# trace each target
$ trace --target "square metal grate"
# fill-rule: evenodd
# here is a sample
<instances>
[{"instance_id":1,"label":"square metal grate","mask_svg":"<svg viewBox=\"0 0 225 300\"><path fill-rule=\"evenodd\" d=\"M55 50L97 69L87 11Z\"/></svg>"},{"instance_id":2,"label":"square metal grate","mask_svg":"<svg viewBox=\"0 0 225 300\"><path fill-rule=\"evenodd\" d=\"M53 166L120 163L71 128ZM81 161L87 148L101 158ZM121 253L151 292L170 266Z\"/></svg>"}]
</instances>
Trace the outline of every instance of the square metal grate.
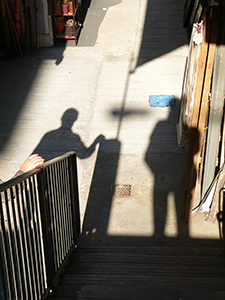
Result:
<instances>
[{"instance_id":1,"label":"square metal grate","mask_svg":"<svg viewBox=\"0 0 225 300\"><path fill-rule=\"evenodd\" d=\"M131 185L114 185L114 195L117 196L130 196L131 194Z\"/></svg>"}]
</instances>

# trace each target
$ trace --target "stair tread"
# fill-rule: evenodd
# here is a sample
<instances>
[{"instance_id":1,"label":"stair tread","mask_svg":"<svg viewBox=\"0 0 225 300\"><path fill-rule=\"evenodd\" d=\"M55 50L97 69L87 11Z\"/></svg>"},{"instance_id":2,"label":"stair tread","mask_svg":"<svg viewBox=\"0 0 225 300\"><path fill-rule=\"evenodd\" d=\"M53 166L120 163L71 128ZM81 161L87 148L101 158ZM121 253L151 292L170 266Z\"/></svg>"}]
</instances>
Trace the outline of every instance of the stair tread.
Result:
<instances>
[{"instance_id":1,"label":"stair tread","mask_svg":"<svg viewBox=\"0 0 225 300\"><path fill-rule=\"evenodd\" d=\"M136 299L147 300L151 299L158 300L180 299L185 300L197 300L201 299L208 300L225 300L225 291L203 291L195 289L195 290L187 288L185 289L178 289L175 287L161 287L157 288L152 285L143 287L144 286L139 287L135 286L131 287L121 287L109 285L105 286L93 285L89 285L85 286L78 290L68 289L67 292L69 296L65 297L65 292L66 291L62 290L60 295L56 298L53 294L51 299L64 300L76 299L77 300L93 300L102 299L109 300L107 299L128 300Z\"/></svg>"},{"instance_id":2,"label":"stair tread","mask_svg":"<svg viewBox=\"0 0 225 300\"><path fill-rule=\"evenodd\" d=\"M225 299L225 287L224 283L225 273L225 265L224 252L222 248L213 248L159 247L95 247L93 248L78 248L71 257L55 290L53 299L61 300L60 298L65 300L76 299L90 300L99 299L123 299L121 300L141 299L145 300L149 299L149 293L154 293L154 300L172 299L170 295L177 295L177 299L187 300L196 299ZM140 298L136 295L142 295Z\"/></svg>"}]
</instances>

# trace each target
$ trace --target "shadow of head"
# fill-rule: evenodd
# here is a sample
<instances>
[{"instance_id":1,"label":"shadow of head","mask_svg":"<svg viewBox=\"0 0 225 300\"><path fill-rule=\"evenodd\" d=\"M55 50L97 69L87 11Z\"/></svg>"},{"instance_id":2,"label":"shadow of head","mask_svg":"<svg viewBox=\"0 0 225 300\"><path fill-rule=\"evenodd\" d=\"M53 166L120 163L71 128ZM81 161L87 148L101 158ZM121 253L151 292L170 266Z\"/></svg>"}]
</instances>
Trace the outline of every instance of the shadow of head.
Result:
<instances>
[{"instance_id":1,"label":"shadow of head","mask_svg":"<svg viewBox=\"0 0 225 300\"><path fill-rule=\"evenodd\" d=\"M62 123L62 127L66 129L71 129L71 128L76 120L77 120L78 116L78 111L76 109L72 108L71 108L67 110L66 110L63 115L61 119Z\"/></svg>"}]
</instances>

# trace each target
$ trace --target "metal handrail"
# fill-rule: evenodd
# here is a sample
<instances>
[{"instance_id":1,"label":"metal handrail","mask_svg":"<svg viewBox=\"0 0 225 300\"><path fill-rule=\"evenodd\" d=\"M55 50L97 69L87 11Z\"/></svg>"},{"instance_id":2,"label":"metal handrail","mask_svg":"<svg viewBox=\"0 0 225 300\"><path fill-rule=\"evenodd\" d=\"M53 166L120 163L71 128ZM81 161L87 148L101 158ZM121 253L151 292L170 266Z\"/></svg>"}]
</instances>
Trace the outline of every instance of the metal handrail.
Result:
<instances>
[{"instance_id":1,"label":"metal handrail","mask_svg":"<svg viewBox=\"0 0 225 300\"><path fill-rule=\"evenodd\" d=\"M53 287L66 261L76 245L80 232L80 217L79 209L76 156L75 152L71 152L45 163L41 169L28 172L10 180L0 185L1 202L0 205L0 281L1 299L7 300L16 299L29 300L44 299Z\"/></svg>"}]
</instances>

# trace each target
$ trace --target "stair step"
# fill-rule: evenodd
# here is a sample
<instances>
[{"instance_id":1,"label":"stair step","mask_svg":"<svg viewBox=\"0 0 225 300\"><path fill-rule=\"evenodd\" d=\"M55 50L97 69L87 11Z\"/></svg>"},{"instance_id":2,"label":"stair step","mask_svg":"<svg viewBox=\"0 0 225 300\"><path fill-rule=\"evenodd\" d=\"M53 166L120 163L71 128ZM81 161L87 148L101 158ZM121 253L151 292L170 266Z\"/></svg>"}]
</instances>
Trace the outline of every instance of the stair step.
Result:
<instances>
[{"instance_id":1,"label":"stair step","mask_svg":"<svg viewBox=\"0 0 225 300\"><path fill-rule=\"evenodd\" d=\"M115 253L120 254L124 253L125 254L146 254L150 255L159 254L185 255L186 256L190 255L199 256L219 256L223 257L225 253L225 250L221 247L157 247L145 246L141 247L135 246L104 246L100 247L96 247L80 248L78 247L76 252L74 252L81 255L82 253L86 254L90 253L91 254Z\"/></svg>"},{"instance_id":2,"label":"stair step","mask_svg":"<svg viewBox=\"0 0 225 300\"><path fill-rule=\"evenodd\" d=\"M177 300L202 300L200 299L209 300L225 300L225 292L215 291L217 292L201 291L194 291L190 290L182 291L176 290L172 288L163 289L158 289L154 287L146 287L142 288L134 287L124 288L108 286L98 287L100 286L88 286L75 293L71 293L67 299L63 293L61 297L56 300L69 300L73 299L80 300ZM56 299L53 295L52 299Z\"/></svg>"},{"instance_id":3,"label":"stair step","mask_svg":"<svg viewBox=\"0 0 225 300\"><path fill-rule=\"evenodd\" d=\"M224 252L222 248L160 247L103 247L99 248L92 248L78 249L72 256L59 282L57 287L52 295L52 299L62 299L66 300L77 299L119 299L123 300L138 299L158 299L162 300L167 299L208 299L221 299L225 300L225 267ZM154 294L153 298L149 296ZM174 294L174 298L170 296Z\"/></svg>"}]
</instances>

